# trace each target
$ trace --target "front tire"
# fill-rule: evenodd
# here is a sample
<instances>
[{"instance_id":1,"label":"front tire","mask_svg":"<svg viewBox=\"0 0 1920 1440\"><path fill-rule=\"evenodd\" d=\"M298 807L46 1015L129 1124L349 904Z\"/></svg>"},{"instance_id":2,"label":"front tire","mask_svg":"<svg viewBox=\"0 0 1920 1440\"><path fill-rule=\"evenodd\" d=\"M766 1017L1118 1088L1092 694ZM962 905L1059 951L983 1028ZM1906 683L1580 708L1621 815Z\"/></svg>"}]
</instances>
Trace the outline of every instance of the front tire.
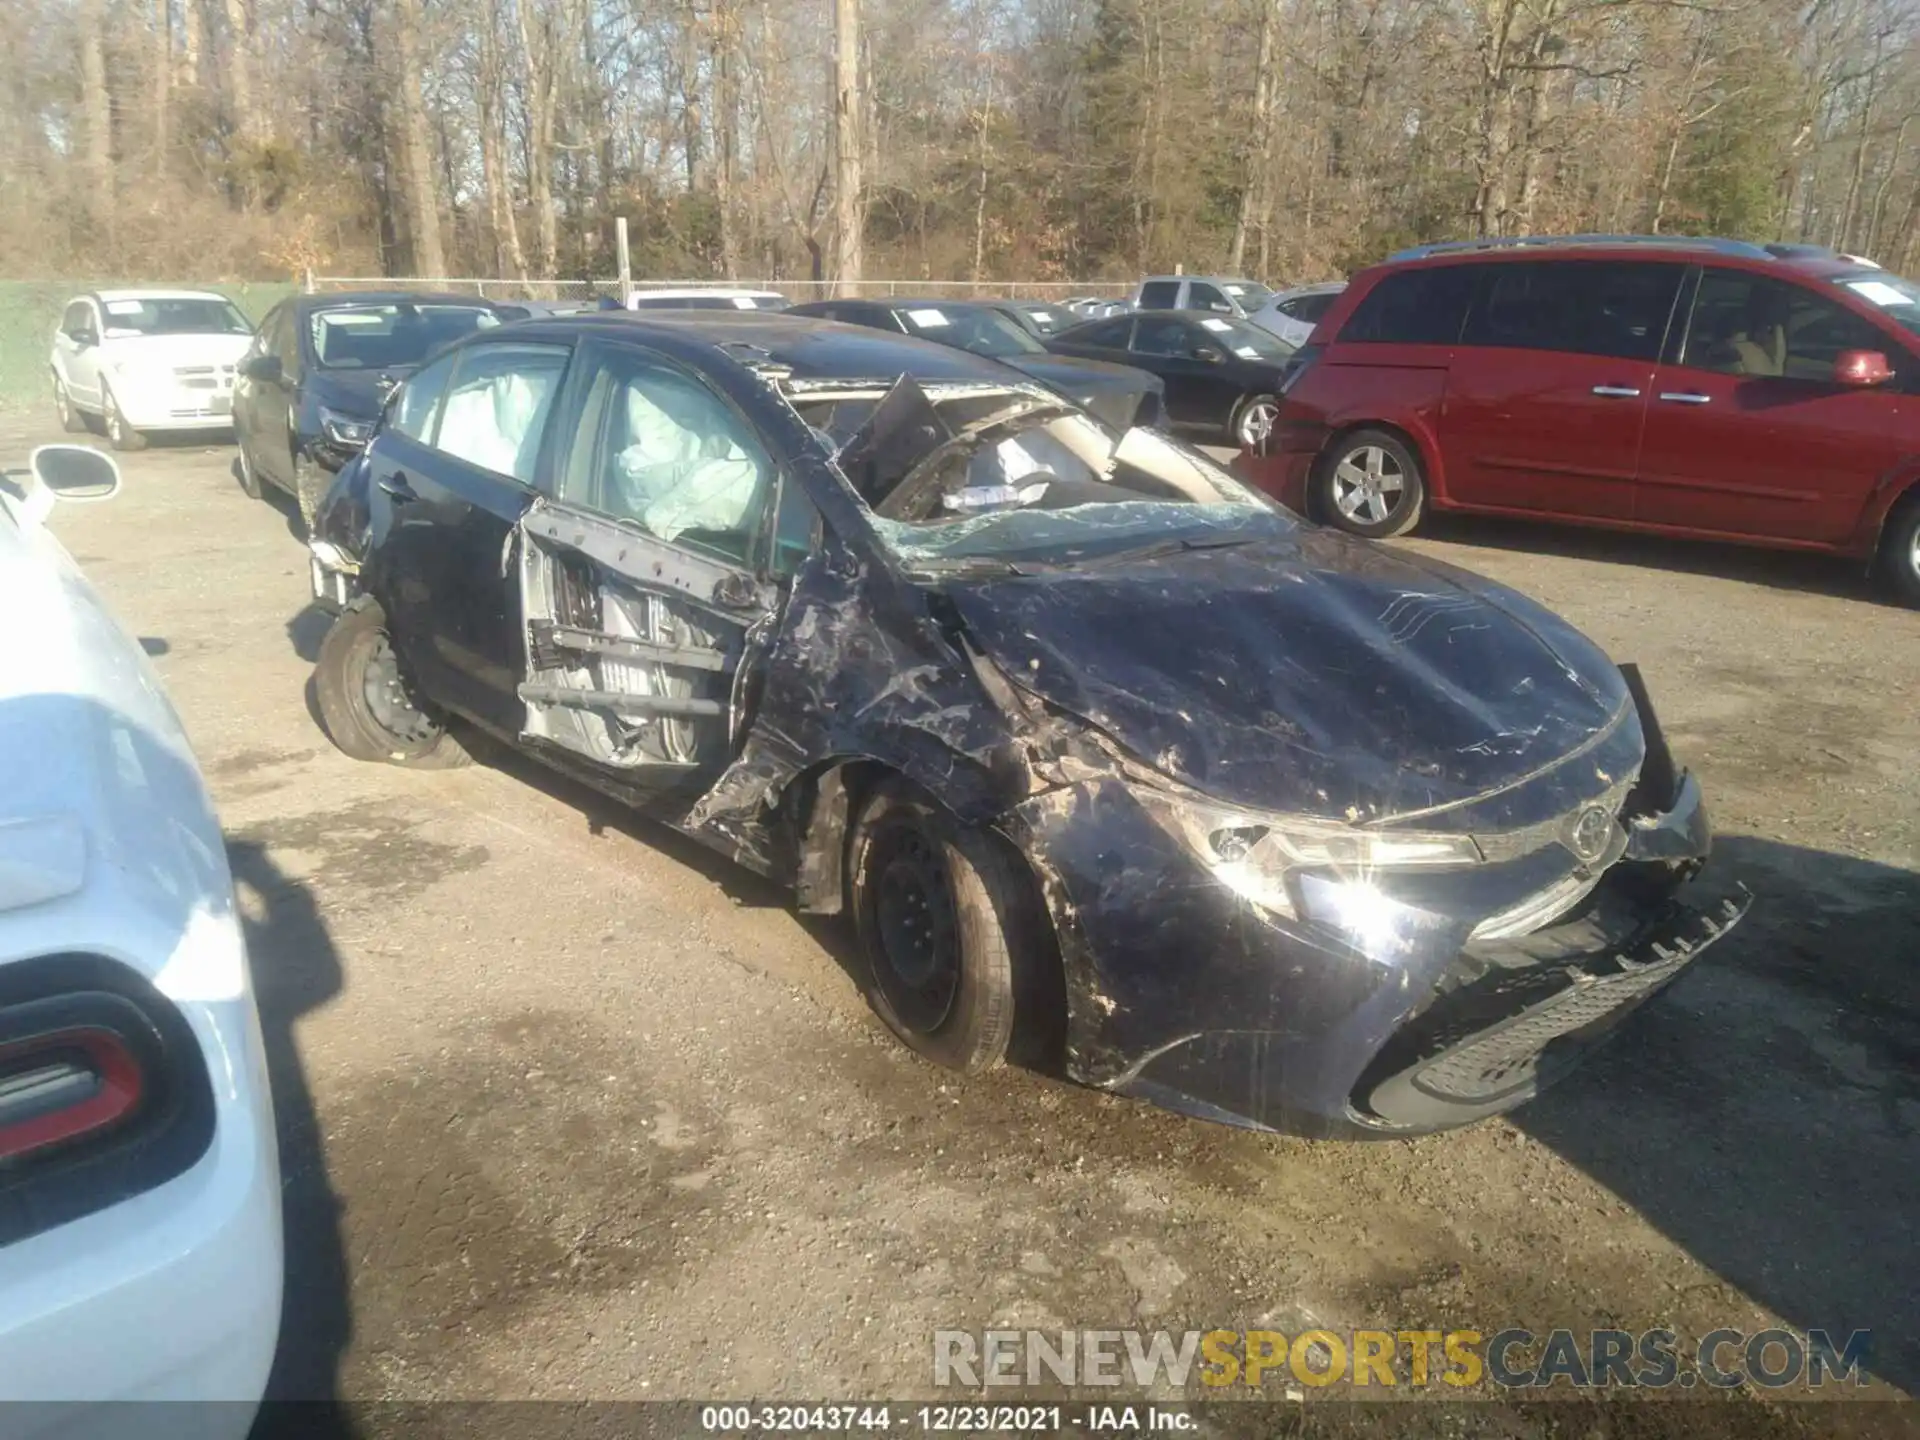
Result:
<instances>
[{"instance_id":1,"label":"front tire","mask_svg":"<svg viewBox=\"0 0 1920 1440\"><path fill-rule=\"evenodd\" d=\"M1425 509L1426 487L1420 460L1401 438L1380 429L1362 429L1341 437L1321 456L1313 481L1312 508L1315 517L1353 534L1374 540L1408 534L1419 522Z\"/></svg>"},{"instance_id":2,"label":"front tire","mask_svg":"<svg viewBox=\"0 0 1920 1440\"><path fill-rule=\"evenodd\" d=\"M63 431L70 434L83 433L88 430L86 419L73 404L66 386L57 373L53 377L54 400L58 417Z\"/></svg>"},{"instance_id":3,"label":"front tire","mask_svg":"<svg viewBox=\"0 0 1920 1440\"><path fill-rule=\"evenodd\" d=\"M310 539L313 535L317 510L331 476L296 447L293 453L293 489L304 531Z\"/></svg>"},{"instance_id":4,"label":"front tire","mask_svg":"<svg viewBox=\"0 0 1920 1440\"><path fill-rule=\"evenodd\" d=\"M117 451L125 452L138 451L146 448L147 438L128 424L113 393L103 380L101 388L103 425L110 444Z\"/></svg>"},{"instance_id":5,"label":"front tire","mask_svg":"<svg viewBox=\"0 0 1920 1440\"><path fill-rule=\"evenodd\" d=\"M1889 518L1882 540L1881 557L1882 572L1893 593L1906 605L1920 609L1920 493L1915 493L1900 504Z\"/></svg>"},{"instance_id":6,"label":"front tire","mask_svg":"<svg viewBox=\"0 0 1920 1440\"><path fill-rule=\"evenodd\" d=\"M244 438L240 438L237 445L237 465L239 485L245 495L251 499L258 500L262 498L261 481L250 457Z\"/></svg>"},{"instance_id":7,"label":"front tire","mask_svg":"<svg viewBox=\"0 0 1920 1440\"><path fill-rule=\"evenodd\" d=\"M471 762L465 751L417 697L392 644L382 608L369 597L362 597L340 615L322 642L314 673L315 697L327 735L340 750L352 758L422 768L451 768Z\"/></svg>"},{"instance_id":8,"label":"front tire","mask_svg":"<svg viewBox=\"0 0 1920 1440\"><path fill-rule=\"evenodd\" d=\"M1002 1063L1014 1034L1016 966L1036 954L1035 894L1015 855L991 833L963 825L947 811L897 781L882 785L867 803L849 838L849 895L870 1004L886 1026L908 1047L938 1065L975 1074Z\"/></svg>"},{"instance_id":9,"label":"front tire","mask_svg":"<svg viewBox=\"0 0 1920 1440\"><path fill-rule=\"evenodd\" d=\"M1244 398L1236 410L1231 425L1231 436L1244 452L1261 453L1267 438L1278 418L1279 402L1275 396L1268 394L1256 394Z\"/></svg>"}]
</instances>

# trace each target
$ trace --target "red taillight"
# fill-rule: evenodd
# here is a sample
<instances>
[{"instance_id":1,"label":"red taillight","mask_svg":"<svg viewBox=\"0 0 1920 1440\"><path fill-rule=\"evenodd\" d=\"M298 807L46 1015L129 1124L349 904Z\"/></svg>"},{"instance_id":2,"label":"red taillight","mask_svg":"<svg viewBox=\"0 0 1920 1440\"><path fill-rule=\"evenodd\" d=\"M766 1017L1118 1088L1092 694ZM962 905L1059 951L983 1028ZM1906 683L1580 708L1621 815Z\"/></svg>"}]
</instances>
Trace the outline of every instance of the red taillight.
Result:
<instances>
[{"instance_id":1,"label":"red taillight","mask_svg":"<svg viewBox=\"0 0 1920 1440\"><path fill-rule=\"evenodd\" d=\"M121 1036L102 1027L74 1027L36 1035L0 1046L0 1164L110 1131L138 1111L144 1088L140 1064Z\"/></svg>"}]
</instances>

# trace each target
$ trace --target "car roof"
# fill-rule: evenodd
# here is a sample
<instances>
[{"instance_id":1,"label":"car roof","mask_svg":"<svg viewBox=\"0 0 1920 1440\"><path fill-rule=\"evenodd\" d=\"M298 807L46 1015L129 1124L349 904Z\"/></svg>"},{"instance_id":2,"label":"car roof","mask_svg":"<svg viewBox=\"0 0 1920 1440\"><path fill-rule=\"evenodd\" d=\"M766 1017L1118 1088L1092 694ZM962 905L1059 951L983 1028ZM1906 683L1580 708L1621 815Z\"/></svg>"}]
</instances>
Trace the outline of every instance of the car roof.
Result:
<instances>
[{"instance_id":1,"label":"car roof","mask_svg":"<svg viewBox=\"0 0 1920 1440\"><path fill-rule=\"evenodd\" d=\"M93 297L103 301L114 300L140 300L179 299L208 300L226 302L229 298L216 292L184 289L148 289L119 288L92 292ZM75 299L87 298L75 295Z\"/></svg>"},{"instance_id":2,"label":"car roof","mask_svg":"<svg viewBox=\"0 0 1920 1440\"><path fill-rule=\"evenodd\" d=\"M1272 298L1277 300L1315 294L1336 293L1344 290L1349 282L1343 280L1316 282L1294 286L1276 293Z\"/></svg>"},{"instance_id":3,"label":"car roof","mask_svg":"<svg viewBox=\"0 0 1920 1440\"><path fill-rule=\"evenodd\" d=\"M765 297L786 298L774 290L731 287L701 286L697 287L637 287L631 291L632 298L689 298L710 297L725 298L746 297L761 298Z\"/></svg>"},{"instance_id":4,"label":"car roof","mask_svg":"<svg viewBox=\"0 0 1920 1440\"><path fill-rule=\"evenodd\" d=\"M611 311L520 322L511 329L514 339L569 339L587 333L607 340L643 344L689 362L721 354L747 365L759 360L790 369L796 378L851 379L888 378L909 372L922 379L1013 383L1023 379L1016 371L984 356L909 336L787 312L709 310L705 311Z\"/></svg>"},{"instance_id":5,"label":"car roof","mask_svg":"<svg viewBox=\"0 0 1920 1440\"><path fill-rule=\"evenodd\" d=\"M349 307L355 305L385 305L407 303L439 305L454 305L491 310L495 307L492 301L471 295L446 292L409 291L405 290L371 291L345 291L303 295L296 299L297 307L311 312L325 309Z\"/></svg>"},{"instance_id":6,"label":"car roof","mask_svg":"<svg viewBox=\"0 0 1920 1440\"><path fill-rule=\"evenodd\" d=\"M1834 254L1803 253L1776 254L1760 244L1717 237L1601 235L1497 237L1482 241L1441 242L1398 251L1379 262L1379 267L1434 266L1465 263L1514 263L1559 257L1593 260L1658 259L1701 262L1819 277L1859 268L1857 263Z\"/></svg>"}]
</instances>

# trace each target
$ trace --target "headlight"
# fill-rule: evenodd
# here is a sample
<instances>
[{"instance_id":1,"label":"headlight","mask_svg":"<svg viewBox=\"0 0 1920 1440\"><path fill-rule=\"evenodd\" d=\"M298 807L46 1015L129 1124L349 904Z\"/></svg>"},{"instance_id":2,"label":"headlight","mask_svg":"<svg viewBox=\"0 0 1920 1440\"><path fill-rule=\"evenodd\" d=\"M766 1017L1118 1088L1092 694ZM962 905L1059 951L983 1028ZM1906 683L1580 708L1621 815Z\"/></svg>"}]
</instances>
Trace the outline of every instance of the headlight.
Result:
<instances>
[{"instance_id":1,"label":"headlight","mask_svg":"<svg viewBox=\"0 0 1920 1440\"><path fill-rule=\"evenodd\" d=\"M371 439L376 427L376 422L346 416L322 406L319 411L321 426L326 437L335 444L351 448L364 447Z\"/></svg>"},{"instance_id":2,"label":"headlight","mask_svg":"<svg viewBox=\"0 0 1920 1440\"><path fill-rule=\"evenodd\" d=\"M1223 884L1264 909L1291 918L1299 918L1294 894L1288 883L1292 871L1332 870L1344 881L1365 884L1379 871L1415 867L1466 866L1481 863L1482 855L1471 835L1397 830L1368 830L1311 817L1251 813L1204 802L1142 793L1142 801L1151 814L1188 846Z\"/></svg>"}]
</instances>

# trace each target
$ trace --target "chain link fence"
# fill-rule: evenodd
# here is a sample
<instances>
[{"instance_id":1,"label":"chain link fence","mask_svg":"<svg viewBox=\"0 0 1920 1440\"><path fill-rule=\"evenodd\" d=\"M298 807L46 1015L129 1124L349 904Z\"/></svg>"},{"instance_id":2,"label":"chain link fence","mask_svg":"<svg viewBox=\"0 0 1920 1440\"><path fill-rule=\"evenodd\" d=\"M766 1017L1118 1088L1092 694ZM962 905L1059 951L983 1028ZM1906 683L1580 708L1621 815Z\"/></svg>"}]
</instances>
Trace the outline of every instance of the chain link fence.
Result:
<instances>
[{"instance_id":1,"label":"chain link fence","mask_svg":"<svg viewBox=\"0 0 1920 1440\"><path fill-rule=\"evenodd\" d=\"M1030 282L893 279L867 280L844 285L836 281L701 278L634 280L631 287L635 293L663 290L728 288L777 292L795 303L847 295L870 299L900 296L953 299L1006 298L1059 302L1082 298L1116 300L1130 297L1135 285L1126 281L1034 281ZM315 293L360 290L411 291L466 295L497 301L527 300L551 303L592 303L604 296L619 297L621 287L619 279L543 280L471 277L424 278L358 277L309 274L305 288Z\"/></svg>"}]
</instances>

